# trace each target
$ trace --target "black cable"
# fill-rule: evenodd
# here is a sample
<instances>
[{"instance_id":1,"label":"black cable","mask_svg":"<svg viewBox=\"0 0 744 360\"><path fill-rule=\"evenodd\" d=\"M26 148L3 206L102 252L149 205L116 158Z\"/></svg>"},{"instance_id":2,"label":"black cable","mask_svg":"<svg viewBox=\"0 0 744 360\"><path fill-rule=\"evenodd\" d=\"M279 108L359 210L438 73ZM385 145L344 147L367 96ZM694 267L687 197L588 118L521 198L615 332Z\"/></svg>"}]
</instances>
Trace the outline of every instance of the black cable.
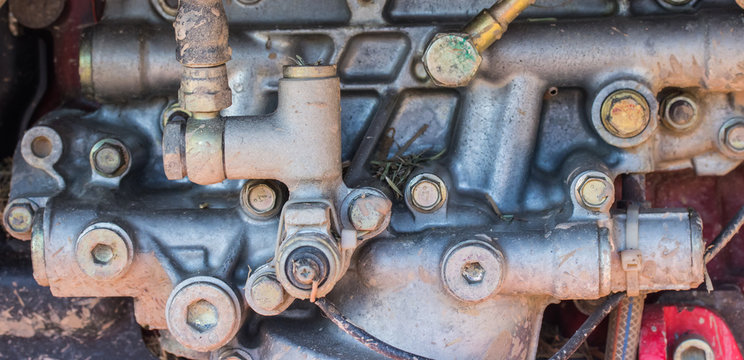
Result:
<instances>
[{"instance_id":1,"label":"black cable","mask_svg":"<svg viewBox=\"0 0 744 360\"><path fill-rule=\"evenodd\" d=\"M708 247L705 253L704 258L706 264L712 260L729 242L738 232L744 223L744 207L742 207L734 217Z\"/></svg>"},{"instance_id":2,"label":"black cable","mask_svg":"<svg viewBox=\"0 0 744 360\"><path fill-rule=\"evenodd\" d=\"M551 357L550 360L565 360L570 358L578 349L581 345L600 323L620 302L626 295L626 292L621 292L612 295L588 317L578 330L574 334L561 348L558 352Z\"/></svg>"},{"instance_id":3,"label":"black cable","mask_svg":"<svg viewBox=\"0 0 744 360\"><path fill-rule=\"evenodd\" d=\"M364 330L355 325L343 316L335 306L324 298L320 298L314 302L324 314L327 317L342 330L367 347L376 352L392 359L399 360L432 360L427 358L407 352L384 342L368 333Z\"/></svg>"}]
</instances>

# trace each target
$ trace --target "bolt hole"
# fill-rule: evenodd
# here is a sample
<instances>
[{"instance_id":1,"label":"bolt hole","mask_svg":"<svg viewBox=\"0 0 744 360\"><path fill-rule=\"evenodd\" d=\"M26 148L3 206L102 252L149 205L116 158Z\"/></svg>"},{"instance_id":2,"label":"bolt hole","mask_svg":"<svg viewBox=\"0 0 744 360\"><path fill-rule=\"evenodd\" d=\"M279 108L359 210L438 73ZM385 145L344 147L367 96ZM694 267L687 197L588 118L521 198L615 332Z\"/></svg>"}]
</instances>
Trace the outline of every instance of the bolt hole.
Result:
<instances>
[{"instance_id":1,"label":"bolt hole","mask_svg":"<svg viewBox=\"0 0 744 360\"><path fill-rule=\"evenodd\" d=\"M558 95L559 91L557 87L550 87L548 91L548 93L550 96L554 96Z\"/></svg>"},{"instance_id":2,"label":"bolt hole","mask_svg":"<svg viewBox=\"0 0 744 360\"><path fill-rule=\"evenodd\" d=\"M51 154L52 150L52 142L47 137L43 136L38 136L32 140L31 146L31 150L35 157L43 159L47 157Z\"/></svg>"},{"instance_id":3,"label":"bolt hole","mask_svg":"<svg viewBox=\"0 0 744 360\"><path fill-rule=\"evenodd\" d=\"M98 244L92 249L91 254L93 258L94 263L101 265L105 265L109 264L112 260L114 256L114 252L111 246L104 244Z\"/></svg>"}]
</instances>

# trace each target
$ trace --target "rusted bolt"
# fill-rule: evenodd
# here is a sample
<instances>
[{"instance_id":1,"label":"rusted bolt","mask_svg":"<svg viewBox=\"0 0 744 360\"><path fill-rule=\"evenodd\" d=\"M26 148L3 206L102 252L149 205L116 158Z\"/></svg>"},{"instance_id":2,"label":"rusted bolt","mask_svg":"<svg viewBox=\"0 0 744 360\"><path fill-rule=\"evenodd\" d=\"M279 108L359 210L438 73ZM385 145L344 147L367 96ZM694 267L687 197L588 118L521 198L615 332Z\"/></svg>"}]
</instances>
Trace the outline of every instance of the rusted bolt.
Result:
<instances>
[{"instance_id":1,"label":"rusted bolt","mask_svg":"<svg viewBox=\"0 0 744 360\"><path fill-rule=\"evenodd\" d=\"M206 300L201 299L187 306L187 324L197 331L203 333L213 328L217 325L219 316L217 309L213 304Z\"/></svg>"},{"instance_id":2,"label":"rusted bolt","mask_svg":"<svg viewBox=\"0 0 744 360\"><path fill-rule=\"evenodd\" d=\"M90 160L93 168L97 173L105 177L115 177L121 175L126 170L129 158L127 150L122 143L117 140L111 139L103 139L96 143L91 150Z\"/></svg>"},{"instance_id":3,"label":"rusted bolt","mask_svg":"<svg viewBox=\"0 0 744 360\"><path fill-rule=\"evenodd\" d=\"M369 194L363 194L352 202L349 212L350 221L356 230L361 231L374 231L385 225L391 209L392 203L386 198Z\"/></svg>"},{"instance_id":4,"label":"rusted bolt","mask_svg":"<svg viewBox=\"0 0 744 360\"><path fill-rule=\"evenodd\" d=\"M432 212L438 210L443 204L446 198L446 187L443 181L435 175L431 174L422 174L413 178L409 183L407 189L407 196L412 207L418 211L423 212Z\"/></svg>"},{"instance_id":5,"label":"rusted bolt","mask_svg":"<svg viewBox=\"0 0 744 360\"><path fill-rule=\"evenodd\" d=\"M111 223L99 223L91 226L85 230L78 238L76 245L76 258L79 267L84 273L93 278L99 280L105 280L115 278L124 273L132 261L133 252L131 240L121 228Z\"/></svg>"},{"instance_id":6,"label":"rusted bolt","mask_svg":"<svg viewBox=\"0 0 744 360\"><path fill-rule=\"evenodd\" d=\"M688 96L684 95L677 95L665 100L664 103L664 115L662 119L665 125L669 128L676 131L683 131L689 129L695 125L698 117L697 111L698 112L695 100Z\"/></svg>"},{"instance_id":7,"label":"rusted bolt","mask_svg":"<svg viewBox=\"0 0 744 360\"><path fill-rule=\"evenodd\" d=\"M482 60L481 56L467 34L463 33L444 33L442 34L437 34L427 47L422 58L426 70L433 82L437 85L447 87L457 87L466 86L475 76Z\"/></svg>"},{"instance_id":8,"label":"rusted bolt","mask_svg":"<svg viewBox=\"0 0 744 360\"><path fill-rule=\"evenodd\" d=\"M482 282L484 278L485 274L485 269L481 266L480 262L475 261L473 262L469 262L464 265L461 271L463 278L470 284L476 284Z\"/></svg>"},{"instance_id":9,"label":"rusted bolt","mask_svg":"<svg viewBox=\"0 0 744 360\"><path fill-rule=\"evenodd\" d=\"M587 206L591 208L598 208L605 204L609 198L610 192L610 186L604 178L598 177L588 177L580 184L579 193L581 201Z\"/></svg>"},{"instance_id":10,"label":"rusted bolt","mask_svg":"<svg viewBox=\"0 0 744 360\"><path fill-rule=\"evenodd\" d=\"M681 341L674 350L673 360L715 360L715 354L711 346L704 340L696 338L692 338Z\"/></svg>"},{"instance_id":11,"label":"rusted bolt","mask_svg":"<svg viewBox=\"0 0 744 360\"><path fill-rule=\"evenodd\" d=\"M286 296L283 288L279 282L274 278L267 276L262 276L255 281L251 287L251 296L253 299L253 304L267 310L272 310L276 309L285 302L285 298Z\"/></svg>"},{"instance_id":12,"label":"rusted bolt","mask_svg":"<svg viewBox=\"0 0 744 360\"><path fill-rule=\"evenodd\" d=\"M262 217L266 217L273 216L277 211L279 200L279 189L265 182L249 181L243 187L241 191L241 205L248 213Z\"/></svg>"},{"instance_id":13,"label":"rusted bolt","mask_svg":"<svg viewBox=\"0 0 744 360\"><path fill-rule=\"evenodd\" d=\"M735 152L740 152L744 151L744 122L737 122L732 124L725 129L725 143L728 148Z\"/></svg>"},{"instance_id":14,"label":"rusted bolt","mask_svg":"<svg viewBox=\"0 0 744 360\"><path fill-rule=\"evenodd\" d=\"M633 90L623 89L611 93L603 102L601 108L601 119L605 129L613 135L622 138L631 138L641 133L648 126L650 119L650 114L649 105L645 98L639 93Z\"/></svg>"},{"instance_id":15,"label":"rusted bolt","mask_svg":"<svg viewBox=\"0 0 744 360\"><path fill-rule=\"evenodd\" d=\"M30 234L32 226L34 214L34 210L30 204L26 202L13 202L4 210L4 221L10 231L19 234Z\"/></svg>"},{"instance_id":16,"label":"rusted bolt","mask_svg":"<svg viewBox=\"0 0 744 360\"><path fill-rule=\"evenodd\" d=\"M251 360L252 358L248 352L242 349L236 348L229 349L229 348L221 351L219 355L219 360Z\"/></svg>"}]
</instances>

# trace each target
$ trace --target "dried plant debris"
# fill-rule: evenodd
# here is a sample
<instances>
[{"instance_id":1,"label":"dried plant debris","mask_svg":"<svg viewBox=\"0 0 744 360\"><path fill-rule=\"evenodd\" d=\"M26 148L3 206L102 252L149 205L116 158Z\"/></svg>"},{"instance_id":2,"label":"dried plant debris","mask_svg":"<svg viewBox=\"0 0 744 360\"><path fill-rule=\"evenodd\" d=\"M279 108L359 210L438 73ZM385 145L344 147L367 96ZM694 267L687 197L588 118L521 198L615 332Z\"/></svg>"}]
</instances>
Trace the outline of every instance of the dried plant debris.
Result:
<instances>
[{"instance_id":1,"label":"dried plant debris","mask_svg":"<svg viewBox=\"0 0 744 360\"><path fill-rule=\"evenodd\" d=\"M403 197L403 190L408 179L415 169L421 167L426 163L440 159L446 152L446 148L431 156L432 151L427 150L419 153L403 155L410 147L427 129L429 125L423 125L408 141L399 147L395 154L387 158L385 158L394 143L393 139L395 132L394 128L388 129L386 137L382 140L380 150L378 153L378 160L371 161L372 170L376 178L388 185L398 198Z\"/></svg>"},{"instance_id":2,"label":"dried plant debris","mask_svg":"<svg viewBox=\"0 0 744 360\"><path fill-rule=\"evenodd\" d=\"M310 64L306 63L303 58L299 55L295 55L294 59L293 57L288 58L293 61L297 66L310 66L310 65L314 66L318 66L322 65L322 60L320 59L315 62L316 63Z\"/></svg>"}]
</instances>

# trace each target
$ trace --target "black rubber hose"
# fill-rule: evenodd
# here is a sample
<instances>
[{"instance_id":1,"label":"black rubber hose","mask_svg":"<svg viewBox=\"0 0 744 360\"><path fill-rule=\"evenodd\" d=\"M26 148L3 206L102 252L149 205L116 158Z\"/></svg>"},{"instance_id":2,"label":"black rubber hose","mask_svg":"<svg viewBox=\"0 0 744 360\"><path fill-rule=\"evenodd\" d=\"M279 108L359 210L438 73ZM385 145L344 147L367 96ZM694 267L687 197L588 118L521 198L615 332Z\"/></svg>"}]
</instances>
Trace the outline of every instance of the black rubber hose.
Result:
<instances>
[{"instance_id":1,"label":"black rubber hose","mask_svg":"<svg viewBox=\"0 0 744 360\"><path fill-rule=\"evenodd\" d=\"M620 302L626 296L625 292L621 292L612 295L588 317L578 330L574 334L561 348L557 353L550 358L550 360L567 360L576 352L581 345L600 323Z\"/></svg>"},{"instance_id":2,"label":"black rubber hose","mask_svg":"<svg viewBox=\"0 0 744 360\"><path fill-rule=\"evenodd\" d=\"M370 349L389 358L399 360L431 360L431 359L410 353L395 347L378 339L352 323L342 315L336 307L324 298L320 298L314 302L322 312L327 317L342 330Z\"/></svg>"},{"instance_id":3,"label":"black rubber hose","mask_svg":"<svg viewBox=\"0 0 744 360\"><path fill-rule=\"evenodd\" d=\"M742 207L731 221L727 225L708 247L705 253L704 258L706 264L712 260L730 241L733 237L733 236L737 234L744 223L744 207Z\"/></svg>"}]
</instances>

